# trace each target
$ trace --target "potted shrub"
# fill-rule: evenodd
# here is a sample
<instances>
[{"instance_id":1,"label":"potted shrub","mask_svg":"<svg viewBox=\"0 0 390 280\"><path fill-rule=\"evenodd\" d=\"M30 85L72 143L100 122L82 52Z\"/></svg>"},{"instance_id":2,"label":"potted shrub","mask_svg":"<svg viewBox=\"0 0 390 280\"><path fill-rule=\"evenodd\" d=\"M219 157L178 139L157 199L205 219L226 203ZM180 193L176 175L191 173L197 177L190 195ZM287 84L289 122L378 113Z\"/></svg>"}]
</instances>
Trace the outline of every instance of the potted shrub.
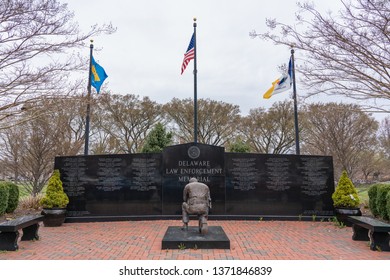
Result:
<instances>
[{"instance_id":1,"label":"potted shrub","mask_svg":"<svg viewBox=\"0 0 390 280\"><path fill-rule=\"evenodd\" d=\"M44 225L50 227L61 226L65 220L66 214L66 207L69 202L69 198L63 190L62 182L60 178L60 172L56 169L53 173L49 180L47 188L46 193L42 199L40 200L40 204L43 208L42 213L45 217L43 221Z\"/></svg>"},{"instance_id":2,"label":"potted shrub","mask_svg":"<svg viewBox=\"0 0 390 280\"><path fill-rule=\"evenodd\" d=\"M338 221L343 223L347 226L351 226L351 223L347 221L347 216L361 216L362 214L360 208L360 202L355 186L349 178L346 171L343 171L335 190L336 191L332 194L333 204L335 209L335 213Z\"/></svg>"}]
</instances>

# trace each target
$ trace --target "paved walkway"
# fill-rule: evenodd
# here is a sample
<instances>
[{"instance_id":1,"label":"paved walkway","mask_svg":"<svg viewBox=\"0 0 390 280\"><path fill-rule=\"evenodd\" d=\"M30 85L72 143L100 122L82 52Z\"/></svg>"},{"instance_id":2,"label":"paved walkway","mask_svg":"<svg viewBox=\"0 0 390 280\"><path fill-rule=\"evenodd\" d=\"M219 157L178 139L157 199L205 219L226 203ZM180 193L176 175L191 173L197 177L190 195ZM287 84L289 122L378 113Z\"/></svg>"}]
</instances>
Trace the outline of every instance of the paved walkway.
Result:
<instances>
[{"instance_id":1,"label":"paved walkway","mask_svg":"<svg viewBox=\"0 0 390 280\"><path fill-rule=\"evenodd\" d=\"M390 252L370 251L367 241L352 241L352 228L339 228L330 222L282 221L209 221L209 226L222 226L231 243L231 250L215 249L197 249L189 248L182 250L161 250L162 239L168 226L181 226L181 222L176 220L159 220L157 221L133 221L86 223L67 223L60 227L52 228L41 226L39 230L40 236L40 241L19 241L19 251L11 252L0 252L0 260L193 260L233 260L237 259L244 260L390 260ZM190 226L196 225L196 221L191 221Z\"/></svg>"}]
</instances>

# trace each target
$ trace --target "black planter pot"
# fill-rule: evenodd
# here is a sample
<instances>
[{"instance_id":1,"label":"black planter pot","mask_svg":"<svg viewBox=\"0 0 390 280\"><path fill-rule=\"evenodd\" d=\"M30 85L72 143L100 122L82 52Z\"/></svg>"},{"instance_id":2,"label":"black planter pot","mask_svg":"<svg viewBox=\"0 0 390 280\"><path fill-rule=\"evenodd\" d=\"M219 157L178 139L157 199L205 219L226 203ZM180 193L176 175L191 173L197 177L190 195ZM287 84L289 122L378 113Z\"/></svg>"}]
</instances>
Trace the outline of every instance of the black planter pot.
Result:
<instances>
[{"instance_id":1,"label":"black planter pot","mask_svg":"<svg viewBox=\"0 0 390 280\"><path fill-rule=\"evenodd\" d=\"M352 226L352 223L348 221L347 217L350 216L362 216L362 214L360 208L353 208L339 207L335 207L334 211L336 216L337 220L347 226L350 227Z\"/></svg>"},{"instance_id":2,"label":"black planter pot","mask_svg":"<svg viewBox=\"0 0 390 280\"><path fill-rule=\"evenodd\" d=\"M61 226L64 222L66 217L66 208L43 208L42 212L40 213L45 216L44 217L43 223L45 227L57 227Z\"/></svg>"}]
</instances>

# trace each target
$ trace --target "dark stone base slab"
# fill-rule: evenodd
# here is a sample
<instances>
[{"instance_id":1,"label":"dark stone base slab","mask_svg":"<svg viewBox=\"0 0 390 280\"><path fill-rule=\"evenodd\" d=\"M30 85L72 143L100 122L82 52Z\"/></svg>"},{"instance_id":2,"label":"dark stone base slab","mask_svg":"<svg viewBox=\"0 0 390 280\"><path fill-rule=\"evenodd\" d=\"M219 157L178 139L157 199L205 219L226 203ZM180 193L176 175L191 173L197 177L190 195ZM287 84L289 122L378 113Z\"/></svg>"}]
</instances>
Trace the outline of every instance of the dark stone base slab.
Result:
<instances>
[{"instance_id":1,"label":"dark stone base slab","mask_svg":"<svg viewBox=\"0 0 390 280\"><path fill-rule=\"evenodd\" d=\"M134 221L157 220L182 220L182 215L137 215L127 216L96 216L90 215L88 216L82 216L66 217L65 223L76 223L99 222L122 221ZM209 215L207 220L254 220L259 221L259 219L266 221L313 221L313 219L317 221L330 220L334 215L325 216L321 216L317 215L316 217L310 216L292 216L270 215Z\"/></svg>"},{"instance_id":2,"label":"dark stone base slab","mask_svg":"<svg viewBox=\"0 0 390 280\"><path fill-rule=\"evenodd\" d=\"M170 226L167 230L162 241L162 249L195 249L193 248L202 249L230 249L230 241L221 226L209 226L207 234L203 235L199 233L199 227L188 227L187 232L180 227L176 226Z\"/></svg>"}]
</instances>

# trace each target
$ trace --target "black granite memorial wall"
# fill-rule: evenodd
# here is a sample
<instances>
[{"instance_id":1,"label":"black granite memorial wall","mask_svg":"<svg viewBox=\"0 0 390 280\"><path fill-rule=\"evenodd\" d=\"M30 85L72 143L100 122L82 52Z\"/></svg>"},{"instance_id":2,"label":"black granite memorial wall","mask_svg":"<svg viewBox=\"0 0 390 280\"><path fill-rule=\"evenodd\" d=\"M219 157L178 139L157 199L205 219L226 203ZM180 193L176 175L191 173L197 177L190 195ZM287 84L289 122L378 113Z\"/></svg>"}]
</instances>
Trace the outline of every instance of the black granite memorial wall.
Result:
<instances>
[{"instance_id":1,"label":"black granite memorial wall","mask_svg":"<svg viewBox=\"0 0 390 280\"><path fill-rule=\"evenodd\" d=\"M280 155L268 154L247 154L225 153L226 206L226 215L254 215L254 213L261 213L261 215L294 216L304 215L308 216L317 215L333 215L333 204L331 196L334 191L334 187L332 161L332 157L314 156Z\"/></svg>"},{"instance_id":2,"label":"black granite memorial wall","mask_svg":"<svg viewBox=\"0 0 390 280\"><path fill-rule=\"evenodd\" d=\"M250 153L225 153L224 148L210 145L189 143L167 147L161 154L127 154L55 157L55 168L60 170L64 191L69 195L68 218L104 218L108 219L176 216L181 215L182 191L192 176L209 185L213 207L210 212L210 216L222 217L253 216L330 216L334 214L331 196L334 190L332 157L322 156L254 154Z\"/></svg>"},{"instance_id":3,"label":"black granite memorial wall","mask_svg":"<svg viewBox=\"0 0 390 280\"><path fill-rule=\"evenodd\" d=\"M160 215L162 210L162 198L161 154L124 154L120 155L97 155L89 156L57 157L55 161L55 168L59 168L64 190L69 197L70 202L67 208L68 216L78 217L79 216L122 216L145 215Z\"/></svg>"},{"instance_id":4,"label":"black granite memorial wall","mask_svg":"<svg viewBox=\"0 0 390 280\"><path fill-rule=\"evenodd\" d=\"M212 208L210 214L225 214L225 197L224 164L224 148L220 147L201 144L195 145L190 143L168 147L164 150L162 155L163 161L163 202L163 215L182 215L181 204L183 201L183 191L184 187L188 182L191 177L197 178L199 182L205 183L209 188L212 195Z\"/></svg>"}]
</instances>

